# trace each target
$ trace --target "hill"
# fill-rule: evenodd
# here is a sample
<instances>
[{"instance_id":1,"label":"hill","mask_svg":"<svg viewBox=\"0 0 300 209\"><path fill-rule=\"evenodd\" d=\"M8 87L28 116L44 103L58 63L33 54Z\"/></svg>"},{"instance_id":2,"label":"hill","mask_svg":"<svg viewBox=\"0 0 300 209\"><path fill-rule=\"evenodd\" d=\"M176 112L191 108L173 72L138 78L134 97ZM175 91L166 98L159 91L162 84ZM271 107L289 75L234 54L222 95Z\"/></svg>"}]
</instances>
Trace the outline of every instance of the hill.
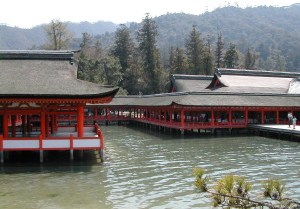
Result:
<instances>
[{"instance_id":1,"label":"hill","mask_svg":"<svg viewBox=\"0 0 300 209\"><path fill-rule=\"evenodd\" d=\"M38 47L44 44L46 40L44 28L44 25L37 26L30 29L24 29L15 27L11 27L4 25L0 25L0 50L21 49L30 49ZM67 26L69 30L74 34L74 38L80 38L82 33L86 32L92 35L99 35L114 32L118 26L118 25L111 22L99 21L95 23L83 22L77 23L67 22Z\"/></svg>"},{"instance_id":2,"label":"hill","mask_svg":"<svg viewBox=\"0 0 300 209\"><path fill-rule=\"evenodd\" d=\"M231 6L217 9L200 15L191 15L182 13L172 14L167 14L154 18L159 30L158 43L163 61L167 60L170 47L177 47L184 48L185 41L189 34L194 24L200 32L204 40L209 39L213 45L216 41L217 32L222 32L225 44L235 43L238 49L243 53L249 48L255 51L266 62L272 62L277 59L281 59L285 64L288 71L296 71L300 72L300 4L295 4L288 7L251 7L243 9ZM0 26L0 49L30 49L42 45L45 40L45 35L43 30L43 26L38 26L31 29L23 29L4 26ZM83 22L79 23L67 23L70 31L74 32L75 38L72 44L73 48L79 48L81 33L86 32L100 38L103 48L109 48L113 42L114 38L114 32L119 26L113 23L100 21L96 23ZM132 23L128 26L134 37L140 27L140 23Z\"/></svg>"}]
</instances>

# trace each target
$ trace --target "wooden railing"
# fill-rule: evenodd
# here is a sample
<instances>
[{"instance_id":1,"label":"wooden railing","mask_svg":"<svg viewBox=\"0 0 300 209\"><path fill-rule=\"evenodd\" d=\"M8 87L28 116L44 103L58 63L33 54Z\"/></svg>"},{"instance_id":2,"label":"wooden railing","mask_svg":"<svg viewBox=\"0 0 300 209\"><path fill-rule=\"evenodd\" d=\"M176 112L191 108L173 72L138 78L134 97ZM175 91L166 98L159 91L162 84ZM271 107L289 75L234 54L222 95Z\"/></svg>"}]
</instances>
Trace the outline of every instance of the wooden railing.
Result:
<instances>
[{"instance_id":1,"label":"wooden railing","mask_svg":"<svg viewBox=\"0 0 300 209\"><path fill-rule=\"evenodd\" d=\"M105 141L104 136L100 127L96 122L95 125L95 130L97 134L99 139L100 139L100 158L103 163L104 160L104 155Z\"/></svg>"}]
</instances>

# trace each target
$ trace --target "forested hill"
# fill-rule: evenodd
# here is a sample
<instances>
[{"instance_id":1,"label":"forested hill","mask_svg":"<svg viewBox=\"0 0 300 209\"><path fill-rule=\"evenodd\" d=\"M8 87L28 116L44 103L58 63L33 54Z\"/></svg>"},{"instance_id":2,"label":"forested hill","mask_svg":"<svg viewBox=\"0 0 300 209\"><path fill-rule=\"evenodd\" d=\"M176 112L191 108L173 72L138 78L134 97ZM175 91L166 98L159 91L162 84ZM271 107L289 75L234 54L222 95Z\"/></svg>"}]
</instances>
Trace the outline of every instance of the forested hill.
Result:
<instances>
[{"instance_id":1,"label":"forested hill","mask_svg":"<svg viewBox=\"0 0 300 209\"><path fill-rule=\"evenodd\" d=\"M0 25L0 50L19 49L31 49L38 48L46 42L46 36L44 26L46 25L41 25L34 27L30 29L24 29L16 27L11 27L4 25ZM99 35L114 32L118 26L118 25L111 22L99 21L95 23L84 22L78 23L67 22L68 29L71 31L75 38L81 37L82 33L86 32L92 35Z\"/></svg>"},{"instance_id":2,"label":"forested hill","mask_svg":"<svg viewBox=\"0 0 300 209\"><path fill-rule=\"evenodd\" d=\"M217 9L211 12L207 12L201 15L190 15L181 13L163 15L154 19L158 27L159 34L158 39L158 45L161 51L162 60L167 59L170 47L175 47L184 48L184 43L192 29L193 25L197 25L197 30L201 31L203 41L208 38L213 46L215 44L218 31L222 33L225 45L230 43L234 43L239 51L243 53L249 48L255 51L265 61L277 59L285 59L287 70L294 71L300 71L300 3L287 7L257 7L244 9L231 6ZM42 45L45 39L45 34L43 30L43 26L38 26L31 29L22 29L5 26L0 26L0 49L28 49ZM80 39L78 39L84 31L92 35L99 35L103 47L109 47L113 41L114 36L113 32L117 29L118 25L106 22L91 23L84 22L80 23L68 23L68 27L73 33L77 39L73 47L79 46ZM133 23L128 27L134 35L139 28L141 24Z\"/></svg>"},{"instance_id":3,"label":"forested hill","mask_svg":"<svg viewBox=\"0 0 300 209\"><path fill-rule=\"evenodd\" d=\"M218 31L222 33L225 45L231 42L235 44L239 50L244 54L249 48L257 52L262 59L267 60L273 60L277 57L285 59L287 64L286 66L289 71L300 71L300 4L295 4L291 6L279 8L271 7L264 7L248 8L244 9L233 7L220 8L212 12L208 12L199 16L183 14L168 14L155 19L159 30L159 48L167 50L170 46L180 47L184 47L185 39L192 30L192 25L196 25L198 30L202 33L203 40L209 38L212 44L215 44ZM168 51L162 51L163 54Z\"/></svg>"}]
</instances>

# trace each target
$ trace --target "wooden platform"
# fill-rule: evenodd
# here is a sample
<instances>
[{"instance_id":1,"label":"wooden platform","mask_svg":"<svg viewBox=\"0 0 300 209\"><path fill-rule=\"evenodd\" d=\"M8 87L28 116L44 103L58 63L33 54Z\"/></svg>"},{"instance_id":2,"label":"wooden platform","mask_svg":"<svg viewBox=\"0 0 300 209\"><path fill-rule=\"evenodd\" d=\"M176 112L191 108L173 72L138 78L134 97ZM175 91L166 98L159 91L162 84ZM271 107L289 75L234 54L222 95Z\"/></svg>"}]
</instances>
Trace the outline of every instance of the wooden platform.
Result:
<instances>
[{"instance_id":1,"label":"wooden platform","mask_svg":"<svg viewBox=\"0 0 300 209\"><path fill-rule=\"evenodd\" d=\"M288 125L276 125L270 124L266 125L254 124L249 124L248 127L250 129L255 130L253 131L261 135L263 135L269 137L275 137L281 139L285 139L295 141L300 141L300 126L296 126L294 130L291 124L290 128Z\"/></svg>"}]
</instances>

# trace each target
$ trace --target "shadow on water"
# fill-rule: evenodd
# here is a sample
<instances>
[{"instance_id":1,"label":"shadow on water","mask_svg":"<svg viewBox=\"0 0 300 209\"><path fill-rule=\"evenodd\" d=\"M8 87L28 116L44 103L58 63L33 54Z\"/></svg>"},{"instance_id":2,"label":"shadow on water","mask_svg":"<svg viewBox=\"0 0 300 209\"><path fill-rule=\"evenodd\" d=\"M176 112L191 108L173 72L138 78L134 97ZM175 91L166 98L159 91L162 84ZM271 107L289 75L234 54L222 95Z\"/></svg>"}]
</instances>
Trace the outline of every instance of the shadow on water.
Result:
<instances>
[{"instance_id":1,"label":"shadow on water","mask_svg":"<svg viewBox=\"0 0 300 209\"><path fill-rule=\"evenodd\" d=\"M5 159L4 163L0 166L0 174L32 173L49 172L61 173L80 172L90 172L93 166L102 165L94 151L85 151L81 154L80 151L74 151L74 159L70 161L70 155L69 151L48 151L44 152L44 162L42 163L39 162L39 151L19 151L17 152L14 151L10 152L5 152Z\"/></svg>"},{"instance_id":2,"label":"shadow on water","mask_svg":"<svg viewBox=\"0 0 300 209\"><path fill-rule=\"evenodd\" d=\"M243 137L247 136L247 137L251 136L255 137L255 134L254 134L250 132L246 129L232 129L230 132L229 129L216 129L214 133L211 132L211 130L201 130L199 133L197 130L191 131L187 131L186 130L184 134L181 134L180 130L176 130L174 129L170 131L171 130L167 128L165 131L162 127L161 131L158 127L151 128L147 128L142 126L138 126L134 124L130 124L125 126L127 127L126 128L136 131L142 134L149 134L154 137L157 137L163 140L172 140L193 139L198 140L202 138L205 139L222 138Z\"/></svg>"}]
</instances>

